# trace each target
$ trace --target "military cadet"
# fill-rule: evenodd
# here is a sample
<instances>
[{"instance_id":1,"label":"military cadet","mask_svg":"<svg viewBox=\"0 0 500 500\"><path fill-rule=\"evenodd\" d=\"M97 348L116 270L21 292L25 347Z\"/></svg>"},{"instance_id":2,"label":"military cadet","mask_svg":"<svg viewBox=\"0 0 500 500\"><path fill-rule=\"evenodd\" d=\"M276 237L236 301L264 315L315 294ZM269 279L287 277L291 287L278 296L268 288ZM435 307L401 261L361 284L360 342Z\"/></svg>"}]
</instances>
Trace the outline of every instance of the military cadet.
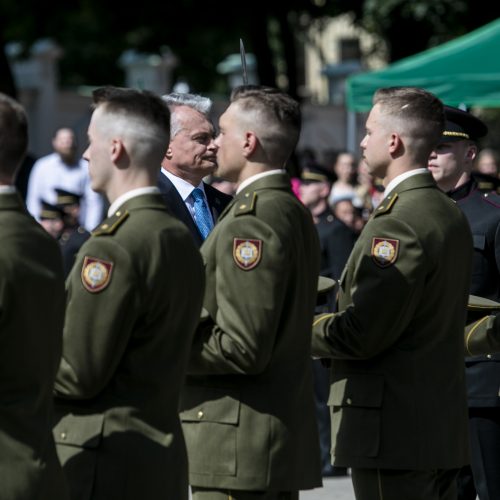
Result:
<instances>
[{"instance_id":1,"label":"military cadet","mask_svg":"<svg viewBox=\"0 0 500 500\"><path fill-rule=\"evenodd\" d=\"M493 192L494 184L485 192L484 180L471 173L477 152L477 140L487 134L487 127L483 122L468 112L445 106L446 126L439 144L429 157L429 168L440 188L454 200L467 218L472 232L474 253L470 294L496 301L500 301L500 196ZM500 498L500 399L499 395L500 381L500 354L467 357L465 361L469 411L469 426L471 449L471 466L461 471L459 478L459 500L475 500L477 494L481 498Z\"/></svg>"},{"instance_id":2,"label":"military cadet","mask_svg":"<svg viewBox=\"0 0 500 500\"><path fill-rule=\"evenodd\" d=\"M290 181L283 168L298 140L300 128L300 111L298 103L277 89L255 86L242 86L233 91L230 104L219 120L220 133L217 138L219 175L239 185L235 198L228 206L200 249L205 262L207 284L204 302L206 317L196 332L189 364L187 384L181 402L183 427L188 449L190 482L195 500L298 499L298 490L312 488L321 484L319 443L314 406L310 357L310 328L315 304L320 252L317 233L310 214L291 191Z\"/></svg>"},{"instance_id":3,"label":"military cadet","mask_svg":"<svg viewBox=\"0 0 500 500\"><path fill-rule=\"evenodd\" d=\"M366 122L366 134L361 143L364 158L371 174L384 179L385 196L357 240L340 281L339 312L317 317L313 329L313 355L332 358L330 398L332 425L332 452L335 465L350 467L357 500L451 500L456 498L456 478L459 468L468 462L467 423L463 361L463 337L472 252L472 239L466 219L456 206L438 187L426 167L429 155L441 136L444 120L442 103L431 94L421 89L408 87L378 89L374 97L374 104Z\"/></svg>"},{"instance_id":4,"label":"military cadet","mask_svg":"<svg viewBox=\"0 0 500 500\"><path fill-rule=\"evenodd\" d=\"M159 166L165 152L169 130L169 110L161 99L150 92L106 87L93 91L95 106L88 131L89 145L84 154L89 163L92 188L105 195L110 203L108 216L81 248L67 283L68 299L64 329L62 358L56 378L56 424L54 428L58 454L70 484L72 499L115 500L188 499L186 451L178 414L178 401L193 334L200 315L204 281L201 257L186 227L169 214L156 184Z\"/></svg>"},{"instance_id":5,"label":"military cadet","mask_svg":"<svg viewBox=\"0 0 500 500\"><path fill-rule=\"evenodd\" d=\"M39 214L39 221L42 226L54 239L58 240L63 232L64 226L64 213L62 209L56 205L49 203L42 199L40 204L41 210Z\"/></svg>"},{"instance_id":6,"label":"military cadet","mask_svg":"<svg viewBox=\"0 0 500 500\"><path fill-rule=\"evenodd\" d=\"M19 104L4 94L0 94L0 341L1 349L0 396L0 498L16 500L65 500L69 498L62 470L57 458L51 427L53 408L52 392L55 374L60 358L64 309L64 283L61 256L55 240L29 215L19 194L14 187L14 177L26 153L28 142L28 127L25 112Z\"/></svg>"},{"instance_id":7,"label":"military cadet","mask_svg":"<svg viewBox=\"0 0 500 500\"><path fill-rule=\"evenodd\" d=\"M331 173L319 165L310 163L303 168L299 190L301 200L311 212L319 236L321 252L321 261L320 274L338 280L350 253L357 238L356 234L345 224L334 217L328 202L332 179ZM324 363L320 360L313 360L314 387L322 461L322 476L347 475L346 467L332 467L330 451L331 436L329 410L327 404L329 388L329 373ZM317 313L332 310L335 306L335 295L337 290L333 289L329 294L326 301L315 309Z\"/></svg>"},{"instance_id":8,"label":"military cadet","mask_svg":"<svg viewBox=\"0 0 500 500\"><path fill-rule=\"evenodd\" d=\"M58 241L63 255L64 272L66 277L72 269L76 255L83 244L91 235L84 227L79 224L80 214L80 200L81 196L77 194L60 188L56 188L57 200L57 205L63 212L64 227L61 233Z\"/></svg>"}]
</instances>

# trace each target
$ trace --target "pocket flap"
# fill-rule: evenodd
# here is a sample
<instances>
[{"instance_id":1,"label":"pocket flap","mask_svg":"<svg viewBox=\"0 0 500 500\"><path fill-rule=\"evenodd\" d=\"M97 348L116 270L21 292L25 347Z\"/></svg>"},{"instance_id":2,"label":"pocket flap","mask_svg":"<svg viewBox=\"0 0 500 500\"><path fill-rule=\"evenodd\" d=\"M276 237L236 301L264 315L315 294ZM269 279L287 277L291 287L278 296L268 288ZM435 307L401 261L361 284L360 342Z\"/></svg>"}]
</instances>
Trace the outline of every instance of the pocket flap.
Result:
<instances>
[{"instance_id":1,"label":"pocket flap","mask_svg":"<svg viewBox=\"0 0 500 500\"><path fill-rule=\"evenodd\" d=\"M182 399L182 409L180 416L182 422L213 422L237 425L239 421L240 403L235 394L231 394L229 391L205 387L201 387L185 386L184 393Z\"/></svg>"},{"instance_id":2,"label":"pocket flap","mask_svg":"<svg viewBox=\"0 0 500 500\"><path fill-rule=\"evenodd\" d=\"M486 241L486 238L484 234L474 234L473 237L473 244L474 248L480 250L484 250Z\"/></svg>"},{"instance_id":3,"label":"pocket flap","mask_svg":"<svg viewBox=\"0 0 500 500\"><path fill-rule=\"evenodd\" d=\"M349 407L380 408L382 405L384 379L383 375L371 374L335 374L335 379L331 386L328 401L329 406Z\"/></svg>"},{"instance_id":4,"label":"pocket flap","mask_svg":"<svg viewBox=\"0 0 500 500\"><path fill-rule=\"evenodd\" d=\"M61 419L52 430L56 444L63 444L77 446L85 448L95 448L99 445L102 438L102 434L104 418L103 414L81 415L76 415L70 413L61 418Z\"/></svg>"}]
</instances>

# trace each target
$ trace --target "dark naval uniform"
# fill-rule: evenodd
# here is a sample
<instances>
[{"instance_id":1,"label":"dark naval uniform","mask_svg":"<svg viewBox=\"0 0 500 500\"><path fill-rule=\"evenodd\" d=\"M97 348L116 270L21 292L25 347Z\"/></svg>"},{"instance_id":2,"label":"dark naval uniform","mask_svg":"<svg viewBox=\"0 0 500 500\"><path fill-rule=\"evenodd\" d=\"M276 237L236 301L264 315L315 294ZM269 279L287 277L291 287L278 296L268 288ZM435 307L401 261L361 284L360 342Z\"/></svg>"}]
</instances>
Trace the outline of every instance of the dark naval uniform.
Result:
<instances>
[{"instance_id":1,"label":"dark naval uniform","mask_svg":"<svg viewBox=\"0 0 500 500\"><path fill-rule=\"evenodd\" d=\"M334 464L359 470L396 469L412 471L456 470L468 462L467 418L465 381L463 365L463 336L472 254L472 239L465 216L437 187L430 173L421 173L403 180L380 204L359 236L340 280L339 313L318 316L313 327L313 355L332 358L330 398L332 425L332 452ZM398 499L409 498L400 490ZM446 311L444 316L435 311Z\"/></svg>"},{"instance_id":2,"label":"dark naval uniform","mask_svg":"<svg viewBox=\"0 0 500 500\"><path fill-rule=\"evenodd\" d=\"M321 486L319 443L313 397L310 355L310 332L316 297L320 254L317 233L309 212L292 193L288 176L281 172L257 179L235 196L202 246L201 251L205 262L207 282L204 303L208 318L199 328L195 337L190 359L187 382L181 404L181 417L188 450L190 483L197 492L201 488L224 490L249 490L253 492L290 492Z\"/></svg>"},{"instance_id":3,"label":"dark naval uniform","mask_svg":"<svg viewBox=\"0 0 500 500\"><path fill-rule=\"evenodd\" d=\"M468 356L465 363L470 423L472 464L475 486L480 498L488 491L490 498L500 498L500 396L500 354L489 353L476 356ZM470 293L494 301L500 301L500 196L493 192L483 192L478 188L479 183L475 178L448 194L454 199L469 221L473 237L474 255ZM469 498L475 498L474 490ZM468 486L462 485L463 490Z\"/></svg>"},{"instance_id":4,"label":"dark naval uniform","mask_svg":"<svg viewBox=\"0 0 500 500\"><path fill-rule=\"evenodd\" d=\"M63 232L58 241L60 246L63 258L64 270L65 277L68 276L74 264L76 256L80 248L86 240L90 237L90 233L84 228L81 226L67 230Z\"/></svg>"},{"instance_id":5,"label":"dark naval uniform","mask_svg":"<svg viewBox=\"0 0 500 500\"><path fill-rule=\"evenodd\" d=\"M336 219L329 208L317 216L316 228L319 236L321 252L321 262L320 275L325 276L338 281L343 270L357 238L357 234L341 221ZM329 371L322 360L313 360L314 388L320 438L323 476L338 475L346 475L346 468L332 468L330 451L331 435L330 414L328 405L329 381ZM326 297L326 301L316 308L317 313L334 311L336 306L335 299L338 289L338 284Z\"/></svg>"},{"instance_id":6,"label":"dark naval uniform","mask_svg":"<svg viewBox=\"0 0 500 500\"><path fill-rule=\"evenodd\" d=\"M125 201L115 214L104 221L81 248L74 267L67 281L67 302L62 358L56 380L56 424L54 430L58 454L69 481L73 499L116 500L188 499L186 450L178 413L178 401L194 331L200 317L204 280L201 257L186 227L169 214L160 193L140 195Z\"/></svg>"},{"instance_id":7,"label":"dark naval uniform","mask_svg":"<svg viewBox=\"0 0 500 500\"><path fill-rule=\"evenodd\" d=\"M54 379L60 359L65 296L61 257L55 240L28 214L18 193L0 194L0 337L0 498L7 500L65 500L69 498L62 470L58 461L51 431L53 400L52 396Z\"/></svg>"}]
</instances>

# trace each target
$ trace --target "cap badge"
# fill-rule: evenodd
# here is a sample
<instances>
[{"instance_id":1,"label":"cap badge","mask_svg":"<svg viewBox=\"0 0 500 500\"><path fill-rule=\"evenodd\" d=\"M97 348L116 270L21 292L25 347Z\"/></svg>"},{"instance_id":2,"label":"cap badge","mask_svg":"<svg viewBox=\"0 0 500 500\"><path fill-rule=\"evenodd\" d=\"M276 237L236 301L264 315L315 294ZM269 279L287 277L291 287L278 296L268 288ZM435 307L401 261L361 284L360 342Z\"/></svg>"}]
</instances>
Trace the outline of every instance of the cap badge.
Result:
<instances>
[{"instance_id":1,"label":"cap badge","mask_svg":"<svg viewBox=\"0 0 500 500\"><path fill-rule=\"evenodd\" d=\"M398 256L399 244L399 240L391 239L380 238L374 237L372 240L371 254L374 261L378 266L384 268L389 266L396 262Z\"/></svg>"},{"instance_id":2,"label":"cap badge","mask_svg":"<svg viewBox=\"0 0 500 500\"><path fill-rule=\"evenodd\" d=\"M238 267L246 271L255 268L260 262L262 254L262 247L263 243L262 240L250 239L244 239L234 238L233 247L233 257L235 262Z\"/></svg>"},{"instance_id":3,"label":"cap badge","mask_svg":"<svg viewBox=\"0 0 500 500\"><path fill-rule=\"evenodd\" d=\"M91 293L96 293L106 288L110 281L113 267L113 263L101 259L85 256L82 268L81 277L83 286Z\"/></svg>"}]
</instances>

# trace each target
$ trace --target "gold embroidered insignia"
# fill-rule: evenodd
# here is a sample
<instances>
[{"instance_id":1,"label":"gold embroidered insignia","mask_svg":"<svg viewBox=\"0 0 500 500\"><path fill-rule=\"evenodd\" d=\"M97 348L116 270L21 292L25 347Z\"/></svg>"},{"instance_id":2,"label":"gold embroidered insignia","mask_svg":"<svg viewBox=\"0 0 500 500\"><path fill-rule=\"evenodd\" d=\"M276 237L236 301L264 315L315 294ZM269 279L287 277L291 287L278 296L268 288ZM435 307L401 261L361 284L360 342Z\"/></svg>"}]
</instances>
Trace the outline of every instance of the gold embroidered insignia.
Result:
<instances>
[{"instance_id":1,"label":"gold embroidered insignia","mask_svg":"<svg viewBox=\"0 0 500 500\"><path fill-rule=\"evenodd\" d=\"M255 268L261 260L263 240L243 239L234 238L233 247L233 257L237 266L246 271Z\"/></svg>"},{"instance_id":2,"label":"gold embroidered insignia","mask_svg":"<svg viewBox=\"0 0 500 500\"><path fill-rule=\"evenodd\" d=\"M94 293L101 291L106 288L110 281L113 267L113 263L101 259L85 256L81 273L82 284L89 292Z\"/></svg>"},{"instance_id":3,"label":"gold embroidered insignia","mask_svg":"<svg viewBox=\"0 0 500 500\"><path fill-rule=\"evenodd\" d=\"M398 256L399 244L399 240L392 239L378 238L374 237L372 240L371 254L374 261L378 266L384 268L389 266L396 262Z\"/></svg>"}]
</instances>

